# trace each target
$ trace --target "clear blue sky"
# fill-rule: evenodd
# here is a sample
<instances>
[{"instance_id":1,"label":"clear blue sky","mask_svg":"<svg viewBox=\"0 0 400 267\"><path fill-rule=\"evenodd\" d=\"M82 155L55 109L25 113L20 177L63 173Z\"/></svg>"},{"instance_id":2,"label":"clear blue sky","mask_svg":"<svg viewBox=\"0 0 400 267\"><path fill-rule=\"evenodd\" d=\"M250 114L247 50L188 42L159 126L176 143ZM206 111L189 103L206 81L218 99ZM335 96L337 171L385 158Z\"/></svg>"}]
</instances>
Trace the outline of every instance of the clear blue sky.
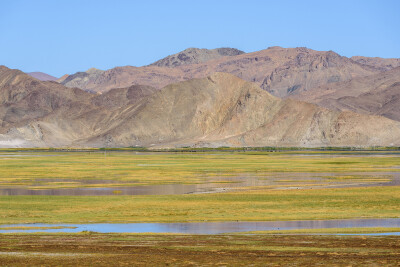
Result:
<instances>
[{"instance_id":1,"label":"clear blue sky","mask_svg":"<svg viewBox=\"0 0 400 267\"><path fill-rule=\"evenodd\" d=\"M108 1L62 0L0 0L0 64L28 72L35 71L42 71L55 76L82 71L92 67L103 69L126 65L141 66L189 47L209 48L226 47L233 47L249 52L265 49L270 46L297 47L304 46L317 50L332 50L346 56L358 55L400 58L400 0L352 0L286 1L282 0L270 1L265 0L227 1L223 0L175 1L124 1L112 0Z\"/></svg>"}]
</instances>

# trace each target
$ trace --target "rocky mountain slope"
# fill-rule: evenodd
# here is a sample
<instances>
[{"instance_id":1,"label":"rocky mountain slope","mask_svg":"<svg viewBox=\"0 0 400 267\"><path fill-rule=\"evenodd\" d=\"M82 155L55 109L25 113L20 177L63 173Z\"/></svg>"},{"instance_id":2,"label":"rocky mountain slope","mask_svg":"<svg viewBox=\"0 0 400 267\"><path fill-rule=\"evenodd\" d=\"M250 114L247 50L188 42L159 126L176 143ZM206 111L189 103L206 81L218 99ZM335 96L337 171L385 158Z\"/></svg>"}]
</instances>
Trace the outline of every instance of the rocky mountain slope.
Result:
<instances>
[{"instance_id":1,"label":"rocky mountain slope","mask_svg":"<svg viewBox=\"0 0 400 267\"><path fill-rule=\"evenodd\" d=\"M113 112L117 109L131 105L140 99L152 93L156 89L146 86L134 86L129 88L115 89L103 95L97 95L89 93L77 88L69 88L55 82L41 82L18 70L12 70L0 65L0 146L7 146L7 144L19 144L23 146L37 146L41 147L54 146L64 146L72 144L75 140L88 138L98 131L102 131L101 127L105 127L102 123L112 118Z\"/></svg>"},{"instance_id":2,"label":"rocky mountain slope","mask_svg":"<svg viewBox=\"0 0 400 267\"><path fill-rule=\"evenodd\" d=\"M101 70L95 68L91 68L84 72L78 72L74 74L70 75L65 75L63 76L59 79L56 81L66 86L71 88L75 87L88 91L92 91L92 89L88 88L90 83L96 83L100 78L101 80L101 76L104 72L105 71ZM100 92L102 92L98 90L94 91Z\"/></svg>"},{"instance_id":3,"label":"rocky mountain slope","mask_svg":"<svg viewBox=\"0 0 400 267\"><path fill-rule=\"evenodd\" d=\"M58 79L57 78L56 82L61 83L65 81L65 79L66 79L71 75L66 74L64 75Z\"/></svg>"},{"instance_id":4,"label":"rocky mountain slope","mask_svg":"<svg viewBox=\"0 0 400 267\"><path fill-rule=\"evenodd\" d=\"M165 147L196 146L343 146L400 145L400 123L383 117L363 115L350 112L331 111L312 104L289 99L283 100L273 96L253 83L247 82L230 74L222 73L215 73L207 77L168 85L160 90L145 86L136 86L112 90L102 95L91 94L76 88L68 88L53 82L40 82L19 71L0 67L0 146L51 147L101 147L160 146Z\"/></svg>"},{"instance_id":5,"label":"rocky mountain slope","mask_svg":"<svg viewBox=\"0 0 400 267\"><path fill-rule=\"evenodd\" d=\"M59 79L55 77L45 73L41 72L29 72L31 73L26 73L29 75L39 80L44 81L56 81Z\"/></svg>"},{"instance_id":6,"label":"rocky mountain slope","mask_svg":"<svg viewBox=\"0 0 400 267\"><path fill-rule=\"evenodd\" d=\"M189 48L176 54L171 55L164 58L149 65L151 66L166 67L174 67L184 65L203 63L212 60L227 56L234 56L244 54L244 52L240 50L233 48L224 48L210 49Z\"/></svg>"},{"instance_id":7,"label":"rocky mountain slope","mask_svg":"<svg viewBox=\"0 0 400 267\"><path fill-rule=\"evenodd\" d=\"M113 89L103 94L94 97L92 103L98 106L109 107L123 107L128 105L132 105L136 103L145 97L149 96L158 90L154 87L138 85L134 85L127 88L121 88Z\"/></svg>"},{"instance_id":8,"label":"rocky mountain slope","mask_svg":"<svg viewBox=\"0 0 400 267\"><path fill-rule=\"evenodd\" d=\"M90 145L106 144L110 146L149 146L153 145L172 146L325 146L367 146L380 144L392 145L400 142L400 123L389 120L381 117L360 115L350 112L334 112L308 103L291 100L282 100L271 95L254 84L242 80L229 74L221 73L215 73L208 77L169 85L148 98L144 99L124 114L124 123L118 123L108 131L106 135L101 135L89 140Z\"/></svg>"},{"instance_id":9,"label":"rocky mountain slope","mask_svg":"<svg viewBox=\"0 0 400 267\"><path fill-rule=\"evenodd\" d=\"M394 120L400 121L400 66L391 70L373 75L355 78L348 82L336 83L315 88L307 92L292 97L294 98L317 104L331 109L340 110L348 110L364 114L377 115L381 115Z\"/></svg>"},{"instance_id":10,"label":"rocky mountain slope","mask_svg":"<svg viewBox=\"0 0 400 267\"><path fill-rule=\"evenodd\" d=\"M67 88L55 82L46 81L42 82L18 70L12 70L0 65L0 140L3 145L16 142L30 146L40 146L64 144L77 137L79 133L74 130L62 132L56 132L51 130L52 126L51 124L49 130L46 126L46 118L53 116L59 111L61 115L59 121L54 121L55 124L61 123L69 123L63 120L70 116L79 115L86 107L85 99L88 99L89 94L77 88ZM49 140L54 138L54 142Z\"/></svg>"},{"instance_id":11,"label":"rocky mountain slope","mask_svg":"<svg viewBox=\"0 0 400 267\"><path fill-rule=\"evenodd\" d=\"M70 75L65 75L56 81L68 87L77 87L84 90L102 93L114 88L123 87L127 87L133 85L143 85L155 86L159 89L168 84L182 80L177 72L170 73L171 69L167 68L184 65L201 63L216 59L223 57L239 55L245 52L233 48L201 49L195 48L188 48L188 49L155 62L146 67L139 67L141 68L127 66L114 68L105 72L98 69L92 68L84 72L80 72ZM151 66L160 67L162 68L151 68Z\"/></svg>"},{"instance_id":12,"label":"rocky mountain slope","mask_svg":"<svg viewBox=\"0 0 400 267\"><path fill-rule=\"evenodd\" d=\"M400 66L400 59L398 58L389 58L369 57L358 56L354 56L350 58L358 63L376 68L381 70L382 71L386 71Z\"/></svg>"},{"instance_id":13,"label":"rocky mountain slope","mask_svg":"<svg viewBox=\"0 0 400 267\"><path fill-rule=\"evenodd\" d=\"M245 80L255 83L275 96L284 97L297 94L325 84L341 81L347 81L355 77L361 77L381 72L381 69L369 65L361 64L351 59L339 55L331 51L324 52L303 48L290 48L272 47L265 50L231 56L226 56L196 64L180 65L173 67L164 67L173 63L158 62L160 66L131 67L133 66L118 67L93 75L86 73L78 73L70 76L61 83L67 86L100 92L104 92L113 88L126 87L133 85L148 85L159 89L169 84L195 78L203 78L215 72L224 72L232 74ZM167 56L166 62L173 62Z\"/></svg>"}]
</instances>

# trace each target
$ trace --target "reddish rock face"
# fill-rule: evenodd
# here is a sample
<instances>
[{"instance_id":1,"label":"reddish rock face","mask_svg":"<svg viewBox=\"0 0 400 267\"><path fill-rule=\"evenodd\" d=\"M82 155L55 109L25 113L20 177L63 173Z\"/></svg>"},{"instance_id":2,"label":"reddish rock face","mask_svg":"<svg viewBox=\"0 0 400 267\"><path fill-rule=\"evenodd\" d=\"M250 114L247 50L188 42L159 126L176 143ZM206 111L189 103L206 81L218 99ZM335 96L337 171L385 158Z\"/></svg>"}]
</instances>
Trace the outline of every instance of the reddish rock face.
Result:
<instances>
[{"instance_id":1,"label":"reddish rock face","mask_svg":"<svg viewBox=\"0 0 400 267\"><path fill-rule=\"evenodd\" d=\"M127 87L136 84L152 86L159 89L169 84L195 78L203 78L215 72L226 72L248 81L255 83L275 96L284 97L297 94L325 84L341 81L347 81L355 77L361 77L381 72L380 68L369 65L361 64L353 60L339 55L331 51L316 51L305 48L289 48L273 47L268 49L251 53L243 53L239 50L231 49L226 52L202 49L189 49L177 54L167 57L148 66L140 67L127 66L114 68L104 72L88 73L83 79L80 72L71 76L62 83L69 87L77 87L103 93L113 88Z\"/></svg>"}]
</instances>

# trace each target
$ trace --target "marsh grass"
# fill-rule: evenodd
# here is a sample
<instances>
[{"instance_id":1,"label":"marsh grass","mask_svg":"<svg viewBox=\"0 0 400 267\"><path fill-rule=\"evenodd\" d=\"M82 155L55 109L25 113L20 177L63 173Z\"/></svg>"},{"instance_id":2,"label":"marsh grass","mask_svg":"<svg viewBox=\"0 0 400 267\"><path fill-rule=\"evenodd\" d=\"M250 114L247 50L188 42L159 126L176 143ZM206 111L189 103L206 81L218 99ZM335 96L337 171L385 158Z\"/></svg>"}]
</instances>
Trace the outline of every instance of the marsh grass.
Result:
<instances>
[{"instance_id":1,"label":"marsh grass","mask_svg":"<svg viewBox=\"0 0 400 267\"><path fill-rule=\"evenodd\" d=\"M66 226L51 226L41 227L37 227L31 226L33 227L25 226L21 226L5 227L1 227L0 225L0 230L42 230L59 229L75 229L78 227Z\"/></svg>"},{"instance_id":2,"label":"marsh grass","mask_svg":"<svg viewBox=\"0 0 400 267\"><path fill-rule=\"evenodd\" d=\"M118 152L43 152L37 151L19 153L17 157L7 157L8 153L0 151L0 186L22 186L33 189L71 188L84 187L110 187L167 184L198 184L206 182L218 182L225 177L251 176L266 179L275 173L308 173L317 175L321 173L349 173L353 172L362 173L379 173L399 172L400 157L389 153L385 156L373 157L366 157L362 153L349 156L331 152L332 157L327 156L319 157L308 157L301 154L289 153L245 152L224 153L220 152L210 153L146 153ZM387 182L391 176L384 177L366 177L358 175L327 176L323 179L332 180L361 180L369 178L372 183L385 178Z\"/></svg>"},{"instance_id":3,"label":"marsh grass","mask_svg":"<svg viewBox=\"0 0 400 267\"><path fill-rule=\"evenodd\" d=\"M285 235L290 234L323 234L321 235L328 234L364 234L383 233L387 233L400 232L400 227L354 227L350 228L332 228L310 229L306 229L284 230L279 230L257 231L253 231L237 233L227 233L230 234L236 234L240 235L247 234L253 234L257 235L266 234L281 234Z\"/></svg>"},{"instance_id":4,"label":"marsh grass","mask_svg":"<svg viewBox=\"0 0 400 267\"><path fill-rule=\"evenodd\" d=\"M133 196L78 196L0 196L0 224L27 223L83 223L106 222L116 223L127 222L176 222L199 221L259 221L292 220L338 219L355 218L400 218L400 187L395 185L390 187L374 187L354 188L282 190L258 190L211 194L185 195Z\"/></svg>"},{"instance_id":5,"label":"marsh grass","mask_svg":"<svg viewBox=\"0 0 400 267\"><path fill-rule=\"evenodd\" d=\"M400 186L355 188L273 190L272 186L242 188L243 190L214 194L181 195L133 196L120 195L117 189L112 196L0 196L0 224L21 223L80 223L103 222L174 222L197 221L237 221L298 220L359 218L400 218ZM329 185L342 180L370 183L388 181L390 172L399 171L400 157L390 154L375 157L366 156L362 153L353 155L331 154L306 156L302 154L290 153L243 152L225 153L168 153L96 152L44 152L36 151L20 153L13 157L4 152L0 152L0 186L23 186L34 189L90 187L166 184L201 183L208 181L220 181L222 186L228 180L224 178L249 175L266 179L275 173L306 173L311 176L323 173L336 173L327 177ZM310 186L321 186L320 180L311 184L306 175L304 181L282 182L286 187L300 188L306 184ZM95 183L85 183L81 181L92 181ZM353 175L347 175L351 172L358 173Z\"/></svg>"}]
</instances>

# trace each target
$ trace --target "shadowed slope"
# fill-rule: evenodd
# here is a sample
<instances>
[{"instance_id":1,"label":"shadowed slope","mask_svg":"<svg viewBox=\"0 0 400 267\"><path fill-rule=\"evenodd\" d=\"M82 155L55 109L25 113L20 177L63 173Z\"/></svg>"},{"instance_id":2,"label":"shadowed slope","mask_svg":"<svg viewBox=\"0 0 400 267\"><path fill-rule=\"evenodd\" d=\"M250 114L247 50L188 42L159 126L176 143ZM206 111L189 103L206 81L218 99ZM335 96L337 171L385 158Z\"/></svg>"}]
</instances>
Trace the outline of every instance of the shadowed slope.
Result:
<instances>
[{"instance_id":1,"label":"shadowed slope","mask_svg":"<svg viewBox=\"0 0 400 267\"><path fill-rule=\"evenodd\" d=\"M67 107L69 108L73 105L77 105L79 102L89 98L88 94L77 88L67 88L55 82L42 82L37 80L18 70L12 70L0 65L0 110L1 126L6 128L8 124L17 123L23 123L26 121L30 121L44 117L58 109Z\"/></svg>"},{"instance_id":2,"label":"shadowed slope","mask_svg":"<svg viewBox=\"0 0 400 267\"><path fill-rule=\"evenodd\" d=\"M103 122L110 120L116 108L130 104L151 93L153 89L145 86L114 90L103 96L98 96L88 93L77 88L69 88L55 82L41 82L18 70L12 70L0 65L0 141L2 146L7 146L7 142L12 145L15 141L22 146L64 146L82 138L88 138L98 131ZM113 95L109 101L109 95Z\"/></svg>"},{"instance_id":3,"label":"shadowed slope","mask_svg":"<svg viewBox=\"0 0 400 267\"><path fill-rule=\"evenodd\" d=\"M0 139L15 140L15 139L22 140L29 146L41 146L67 144L76 137L75 130L68 129L71 131L54 131L56 125L67 123L67 118L77 116L86 109L91 95L77 88L67 88L55 82L42 82L18 70L9 69L0 65L0 135ZM57 120L47 123L48 119L55 116L55 114L61 114Z\"/></svg>"}]
</instances>

